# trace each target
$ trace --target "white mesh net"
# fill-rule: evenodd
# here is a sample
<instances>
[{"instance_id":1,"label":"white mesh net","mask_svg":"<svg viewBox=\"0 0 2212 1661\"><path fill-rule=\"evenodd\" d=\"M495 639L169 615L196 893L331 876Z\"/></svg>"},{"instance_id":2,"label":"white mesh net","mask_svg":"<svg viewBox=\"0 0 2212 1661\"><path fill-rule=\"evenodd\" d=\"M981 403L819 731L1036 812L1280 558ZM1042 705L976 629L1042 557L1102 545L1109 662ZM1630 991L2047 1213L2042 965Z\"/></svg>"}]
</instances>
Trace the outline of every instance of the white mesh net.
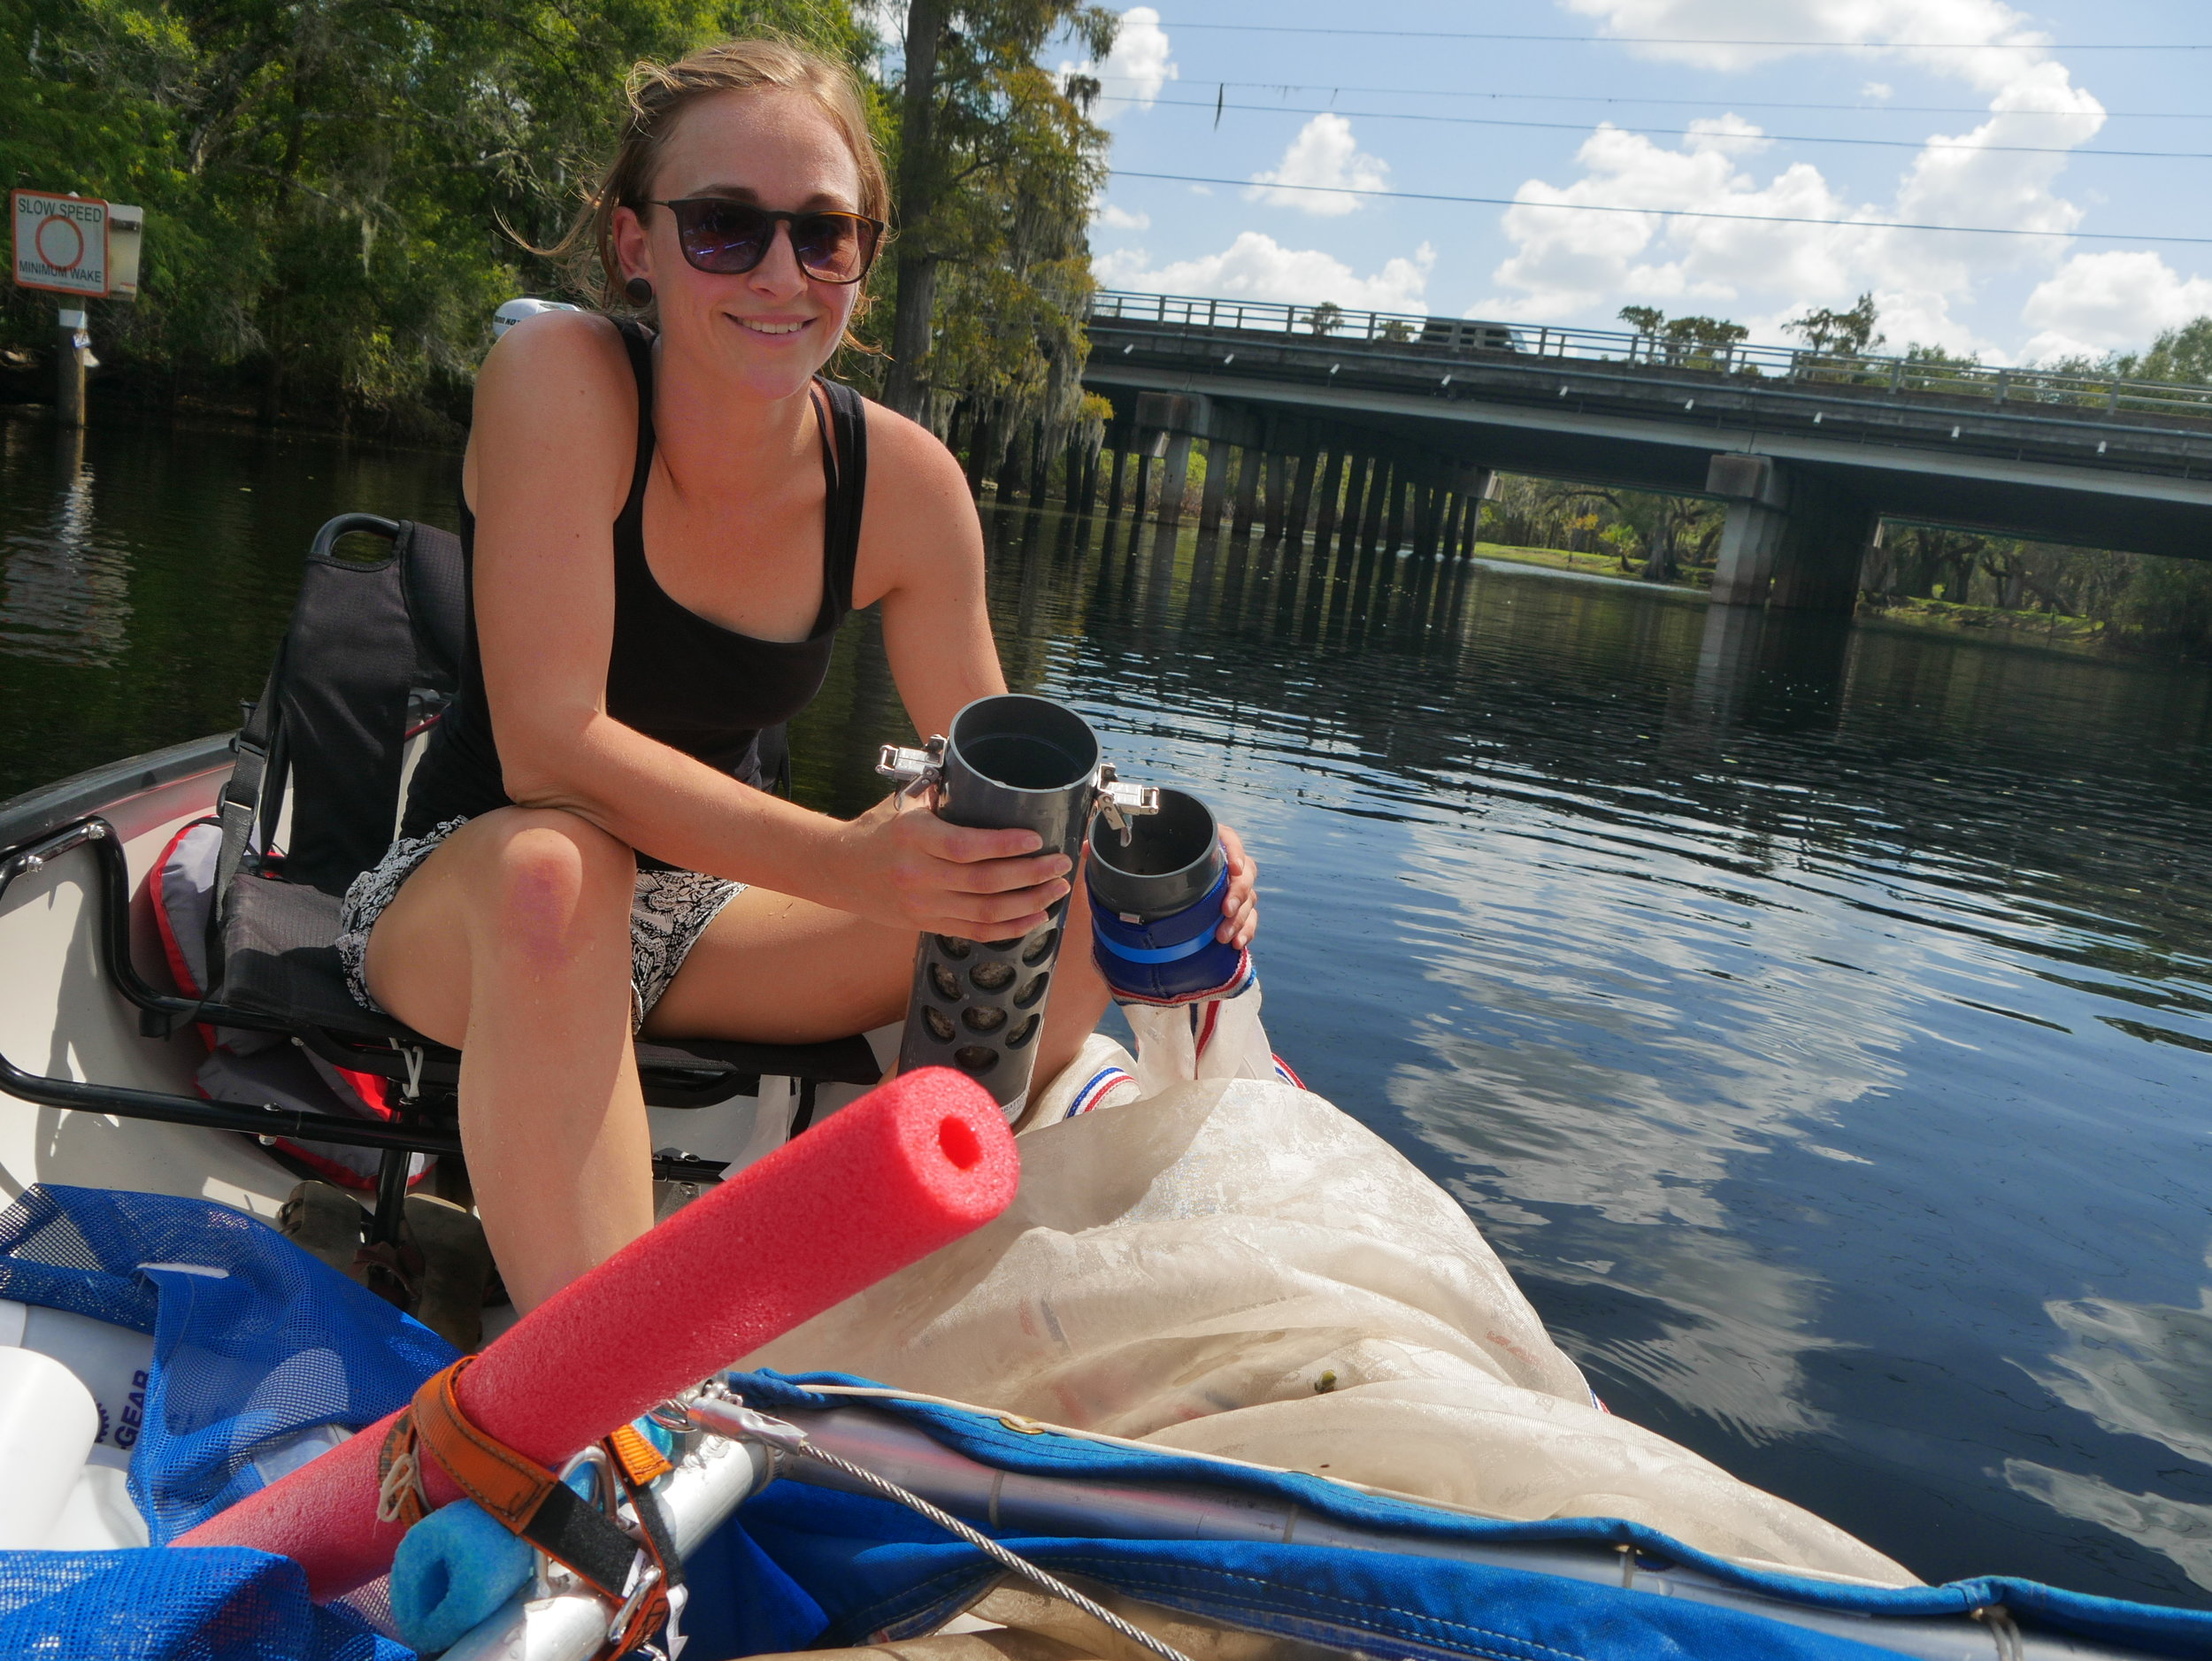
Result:
<instances>
[{"instance_id":1,"label":"white mesh net","mask_svg":"<svg viewBox=\"0 0 2212 1661\"><path fill-rule=\"evenodd\" d=\"M1720 1556L1896 1584L1915 1583L1900 1566L1804 1510L1745 1484L1691 1451L1604 1411L1461 1207L1379 1138L1317 1096L1271 1078L1200 1078L1141 1096L1125 1086L1093 1111L1025 1133L1020 1196L1000 1220L747 1357L746 1365L849 1371L896 1386L1050 1422L1378 1486L1519 1520L1593 1515L1635 1519ZM1039 1096L1043 1120L1103 1065L1149 1072L1095 1037L1076 1065ZM1267 1054L1254 1008L1249 1031L1224 1034L1251 1072ZM1190 1030L1185 1010L1146 1012L1181 1034Z\"/></svg>"}]
</instances>

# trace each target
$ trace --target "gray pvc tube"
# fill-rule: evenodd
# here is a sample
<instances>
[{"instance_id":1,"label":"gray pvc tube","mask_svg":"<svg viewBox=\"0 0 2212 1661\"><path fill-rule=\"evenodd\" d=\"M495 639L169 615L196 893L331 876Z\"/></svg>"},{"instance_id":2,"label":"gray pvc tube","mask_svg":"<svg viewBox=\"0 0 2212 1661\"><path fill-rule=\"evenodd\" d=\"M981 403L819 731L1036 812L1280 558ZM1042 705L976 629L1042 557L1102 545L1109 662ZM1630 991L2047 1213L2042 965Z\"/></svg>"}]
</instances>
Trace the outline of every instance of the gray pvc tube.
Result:
<instances>
[{"instance_id":1,"label":"gray pvc tube","mask_svg":"<svg viewBox=\"0 0 2212 1661\"><path fill-rule=\"evenodd\" d=\"M926 933L919 942L898 1071L930 1065L951 1065L987 1088L1011 1121L1025 1107L1068 903L1064 898L1051 910L1045 923L1019 939L981 943ZM950 725L941 766L943 782L937 811L948 822L972 828L1027 828L1038 834L1043 852L1059 851L1073 864L1081 845L1098 783L1102 757L1098 738L1078 714L1049 698L1009 694L979 699L962 709Z\"/></svg>"},{"instance_id":2,"label":"gray pvc tube","mask_svg":"<svg viewBox=\"0 0 2212 1661\"><path fill-rule=\"evenodd\" d=\"M1220 876L1226 863L1214 816L1200 798L1180 790L1160 788L1157 813L1132 819L1126 846L1117 834L1103 827L1093 842L1087 858L1087 877L1094 902L1118 915L1149 922L1183 911L1202 899Z\"/></svg>"}]
</instances>

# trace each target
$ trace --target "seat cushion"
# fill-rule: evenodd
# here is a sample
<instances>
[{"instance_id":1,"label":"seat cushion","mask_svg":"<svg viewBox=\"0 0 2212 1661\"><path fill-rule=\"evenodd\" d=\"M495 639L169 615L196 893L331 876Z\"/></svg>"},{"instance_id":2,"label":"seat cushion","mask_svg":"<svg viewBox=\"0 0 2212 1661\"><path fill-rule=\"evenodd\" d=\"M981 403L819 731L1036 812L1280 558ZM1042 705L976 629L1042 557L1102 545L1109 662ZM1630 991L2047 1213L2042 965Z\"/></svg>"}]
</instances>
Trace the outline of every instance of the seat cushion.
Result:
<instances>
[{"instance_id":1,"label":"seat cushion","mask_svg":"<svg viewBox=\"0 0 2212 1661\"><path fill-rule=\"evenodd\" d=\"M230 1010L264 1017L288 1026L314 1026L348 1035L376 1039L414 1037L407 1027L364 1009L349 992L334 943L339 929L340 897L309 886L243 873L232 885L222 922L223 976L214 1000Z\"/></svg>"}]
</instances>

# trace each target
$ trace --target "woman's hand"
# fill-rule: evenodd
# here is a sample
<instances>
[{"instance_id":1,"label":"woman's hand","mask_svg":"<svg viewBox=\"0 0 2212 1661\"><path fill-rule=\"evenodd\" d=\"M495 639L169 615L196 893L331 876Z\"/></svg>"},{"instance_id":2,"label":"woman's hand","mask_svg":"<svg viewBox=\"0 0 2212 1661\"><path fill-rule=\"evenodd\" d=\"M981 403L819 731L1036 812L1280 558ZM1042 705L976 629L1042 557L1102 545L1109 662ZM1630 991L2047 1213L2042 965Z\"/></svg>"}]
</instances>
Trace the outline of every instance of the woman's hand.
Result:
<instances>
[{"instance_id":1,"label":"woman's hand","mask_svg":"<svg viewBox=\"0 0 2212 1661\"><path fill-rule=\"evenodd\" d=\"M1040 838L1029 829L979 830L948 824L919 800L900 792L846 825L840 837L835 894L823 897L840 909L898 927L984 942L1019 937L1045 922L1048 909L1070 894L1070 860L1056 852L1040 852Z\"/></svg>"},{"instance_id":2,"label":"woman's hand","mask_svg":"<svg viewBox=\"0 0 2212 1661\"><path fill-rule=\"evenodd\" d=\"M1230 884L1222 906L1225 919L1216 931L1216 941L1242 948L1248 946L1256 932L1257 914L1256 890L1257 863L1244 849L1240 837L1233 828L1225 823L1218 825L1219 836L1230 866Z\"/></svg>"}]
</instances>

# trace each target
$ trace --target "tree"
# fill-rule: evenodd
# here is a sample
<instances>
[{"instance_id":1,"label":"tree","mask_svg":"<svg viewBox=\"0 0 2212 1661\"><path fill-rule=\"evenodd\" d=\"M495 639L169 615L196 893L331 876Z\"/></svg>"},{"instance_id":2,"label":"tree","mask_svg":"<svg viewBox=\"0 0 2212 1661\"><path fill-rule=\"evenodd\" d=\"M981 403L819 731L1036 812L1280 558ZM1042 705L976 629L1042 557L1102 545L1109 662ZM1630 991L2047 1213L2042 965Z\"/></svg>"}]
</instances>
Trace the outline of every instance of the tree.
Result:
<instances>
[{"instance_id":1,"label":"tree","mask_svg":"<svg viewBox=\"0 0 2212 1661\"><path fill-rule=\"evenodd\" d=\"M2116 373L2130 379L2212 384L2212 316L2207 316L2162 333L2145 354L2120 358L2113 366Z\"/></svg>"},{"instance_id":2,"label":"tree","mask_svg":"<svg viewBox=\"0 0 2212 1661\"><path fill-rule=\"evenodd\" d=\"M1801 335L1814 351L1847 358L1867 355L1886 342L1878 328L1878 308L1871 292L1863 294L1850 309L1841 311L1827 309L1813 310L1783 326L1786 331Z\"/></svg>"},{"instance_id":3,"label":"tree","mask_svg":"<svg viewBox=\"0 0 2212 1661\"><path fill-rule=\"evenodd\" d=\"M1110 53L1118 20L1111 12L1076 0L909 0L899 88L898 238L892 246L894 298L886 402L935 426L957 398L984 396L1038 404L1046 420L1065 419L1073 411L1084 346L1079 319L1090 289L1085 225L1103 178L1106 135L1086 114L1097 82L1087 74L1059 81L1036 61L1048 39L1071 32L1095 61Z\"/></svg>"},{"instance_id":4,"label":"tree","mask_svg":"<svg viewBox=\"0 0 2212 1661\"><path fill-rule=\"evenodd\" d=\"M1706 368L1716 367L1716 355L1724 356L1728 349L1748 337L1749 329L1732 321L1702 316L1688 316L1671 319L1657 307L1632 305L1622 307L1617 316L1630 324L1639 335L1661 344L1664 360L1669 365Z\"/></svg>"},{"instance_id":5,"label":"tree","mask_svg":"<svg viewBox=\"0 0 2212 1661\"><path fill-rule=\"evenodd\" d=\"M1312 308L1309 319L1309 327L1316 336L1328 336L1343 325L1343 309L1333 302L1325 300Z\"/></svg>"},{"instance_id":6,"label":"tree","mask_svg":"<svg viewBox=\"0 0 2212 1661\"><path fill-rule=\"evenodd\" d=\"M138 304L101 309L102 356L143 384L156 369L229 391L256 391L265 417L296 409L343 422L362 415L389 429L451 435L500 302L521 291L557 291L561 274L527 254L502 226L543 244L555 239L587 181L576 160L607 150L621 111L620 76L639 56L673 56L733 31L782 30L859 65L874 49L843 0L621 0L576 9L531 0L0 0L0 154L12 183L134 201L148 211L147 265ZM51 299L17 295L4 304L8 334L42 345L51 334Z\"/></svg>"}]
</instances>

